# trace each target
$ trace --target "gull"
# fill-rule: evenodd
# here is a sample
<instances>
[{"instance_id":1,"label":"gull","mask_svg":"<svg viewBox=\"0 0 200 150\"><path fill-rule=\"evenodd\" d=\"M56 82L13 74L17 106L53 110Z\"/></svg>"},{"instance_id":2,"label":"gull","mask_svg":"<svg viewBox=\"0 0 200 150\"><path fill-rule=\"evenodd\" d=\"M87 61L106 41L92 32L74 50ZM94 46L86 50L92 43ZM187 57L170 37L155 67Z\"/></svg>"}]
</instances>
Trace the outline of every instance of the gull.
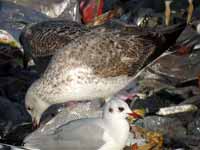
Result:
<instances>
[{"instance_id":1,"label":"gull","mask_svg":"<svg viewBox=\"0 0 200 150\"><path fill-rule=\"evenodd\" d=\"M102 26L94 29L77 38L61 49L58 49L52 58L44 74L30 86L26 94L25 101L26 108L32 118L33 123L38 125L41 117L44 111L54 104L65 103L72 101L76 102L85 100L106 99L125 87L131 80L133 76L149 62L167 49L169 44L176 40L176 38L185 27L185 24L176 24L178 25L168 27L162 31L166 33L166 41L164 36L134 27L130 30L126 30L124 26L119 29L112 29Z\"/></svg>"},{"instance_id":2,"label":"gull","mask_svg":"<svg viewBox=\"0 0 200 150\"><path fill-rule=\"evenodd\" d=\"M133 116L134 114L130 109L127 103L121 100L117 99L112 99L105 104L102 117L96 118L91 118L75 120L67 123L57 128L52 134L42 135L36 138L30 137L25 138L24 143L25 143L24 147L30 149L53 150L80 150L84 149L91 150L121 150L124 148L128 138L129 132L130 127L127 119L129 115Z\"/></svg>"}]
</instances>

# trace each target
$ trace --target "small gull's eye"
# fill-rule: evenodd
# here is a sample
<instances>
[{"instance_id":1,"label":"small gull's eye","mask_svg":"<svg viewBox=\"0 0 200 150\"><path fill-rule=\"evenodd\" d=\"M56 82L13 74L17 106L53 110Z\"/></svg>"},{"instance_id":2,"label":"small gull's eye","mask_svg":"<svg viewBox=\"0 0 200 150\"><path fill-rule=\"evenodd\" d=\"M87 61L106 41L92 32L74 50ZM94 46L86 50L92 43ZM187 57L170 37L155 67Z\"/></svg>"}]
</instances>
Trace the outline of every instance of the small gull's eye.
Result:
<instances>
[{"instance_id":1,"label":"small gull's eye","mask_svg":"<svg viewBox=\"0 0 200 150\"><path fill-rule=\"evenodd\" d=\"M124 108L122 107L118 107L118 108L120 112L124 111Z\"/></svg>"},{"instance_id":2,"label":"small gull's eye","mask_svg":"<svg viewBox=\"0 0 200 150\"><path fill-rule=\"evenodd\" d=\"M51 117L55 117L57 115L53 113L52 112Z\"/></svg>"}]
</instances>

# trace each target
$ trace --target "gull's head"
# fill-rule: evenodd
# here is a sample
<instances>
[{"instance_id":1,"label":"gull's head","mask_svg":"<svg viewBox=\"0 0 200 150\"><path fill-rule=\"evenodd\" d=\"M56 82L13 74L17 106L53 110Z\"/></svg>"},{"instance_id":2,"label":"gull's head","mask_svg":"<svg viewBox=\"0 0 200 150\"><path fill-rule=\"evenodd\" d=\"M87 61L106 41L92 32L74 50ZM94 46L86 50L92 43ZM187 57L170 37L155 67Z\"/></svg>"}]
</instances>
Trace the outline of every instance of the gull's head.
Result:
<instances>
[{"instance_id":1,"label":"gull's head","mask_svg":"<svg viewBox=\"0 0 200 150\"><path fill-rule=\"evenodd\" d=\"M38 96L36 90L35 91L36 86L35 88L35 84L34 82L28 90L25 97L25 105L26 109L30 115L31 115L33 124L35 127L39 126L40 120L43 113L49 106L50 105L46 103L46 102L42 100L42 98Z\"/></svg>"},{"instance_id":2,"label":"gull's head","mask_svg":"<svg viewBox=\"0 0 200 150\"><path fill-rule=\"evenodd\" d=\"M117 99L113 99L109 101L108 101L105 106L104 111L104 118L112 119L110 118L119 119L125 119L130 115L128 114L132 114L132 112L127 103L121 100Z\"/></svg>"}]
</instances>

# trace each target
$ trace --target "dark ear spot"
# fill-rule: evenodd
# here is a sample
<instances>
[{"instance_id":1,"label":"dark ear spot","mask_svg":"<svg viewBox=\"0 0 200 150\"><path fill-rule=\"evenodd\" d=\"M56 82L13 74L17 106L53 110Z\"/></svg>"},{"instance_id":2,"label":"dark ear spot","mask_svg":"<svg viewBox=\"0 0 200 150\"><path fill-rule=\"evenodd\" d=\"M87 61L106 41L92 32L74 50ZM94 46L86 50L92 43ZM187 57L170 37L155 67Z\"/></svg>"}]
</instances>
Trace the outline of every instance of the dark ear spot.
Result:
<instances>
[{"instance_id":1,"label":"dark ear spot","mask_svg":"<svg viewBox=\"0 0 200 150\"><path fill-rule=\"evenodd\" d=\"M122 107L118 107L119 111L122 112L124 111L124 108Z\"/></svg>"},{"instance_id":2,"label":"dark ear spot","mask_svg":"<svg viewBox=\"0 0 200 150\"><path fill-rule=\"evenodd\" d=\"M109 108L109 112L113 113L111 112L113 112L113 108Z\"/></svg>"}]
</instances>

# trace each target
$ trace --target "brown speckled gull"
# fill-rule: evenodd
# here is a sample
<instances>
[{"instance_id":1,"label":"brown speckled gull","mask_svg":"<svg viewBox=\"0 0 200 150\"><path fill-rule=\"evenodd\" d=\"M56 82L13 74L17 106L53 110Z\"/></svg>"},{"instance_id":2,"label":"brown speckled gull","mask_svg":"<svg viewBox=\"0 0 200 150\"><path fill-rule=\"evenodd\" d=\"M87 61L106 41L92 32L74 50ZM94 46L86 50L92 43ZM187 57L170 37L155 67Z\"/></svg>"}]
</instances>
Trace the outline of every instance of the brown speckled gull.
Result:
<instances>
[{"instance_id":1,"label":"brown speckled gull","mask_svg":"<svg viewBox=\"0 0 200 150\"><path fill-rule=\"evenodd\" d=\"M39 123L41 115L50 105L70 101L92 100L100 98L107 98L118 91L130 82L131 78L142 68L150 56L154 54L157 46L163 43L159 35L148 32L144 32L136 28L130 31L122 29L109 29L102 27L98 27L78 38L70 43L61 50L57 51L41 78L34 82L27 92L25 101L27 109L31 115L34 123L35 122Z\"/></svg>"}]
</instances>

